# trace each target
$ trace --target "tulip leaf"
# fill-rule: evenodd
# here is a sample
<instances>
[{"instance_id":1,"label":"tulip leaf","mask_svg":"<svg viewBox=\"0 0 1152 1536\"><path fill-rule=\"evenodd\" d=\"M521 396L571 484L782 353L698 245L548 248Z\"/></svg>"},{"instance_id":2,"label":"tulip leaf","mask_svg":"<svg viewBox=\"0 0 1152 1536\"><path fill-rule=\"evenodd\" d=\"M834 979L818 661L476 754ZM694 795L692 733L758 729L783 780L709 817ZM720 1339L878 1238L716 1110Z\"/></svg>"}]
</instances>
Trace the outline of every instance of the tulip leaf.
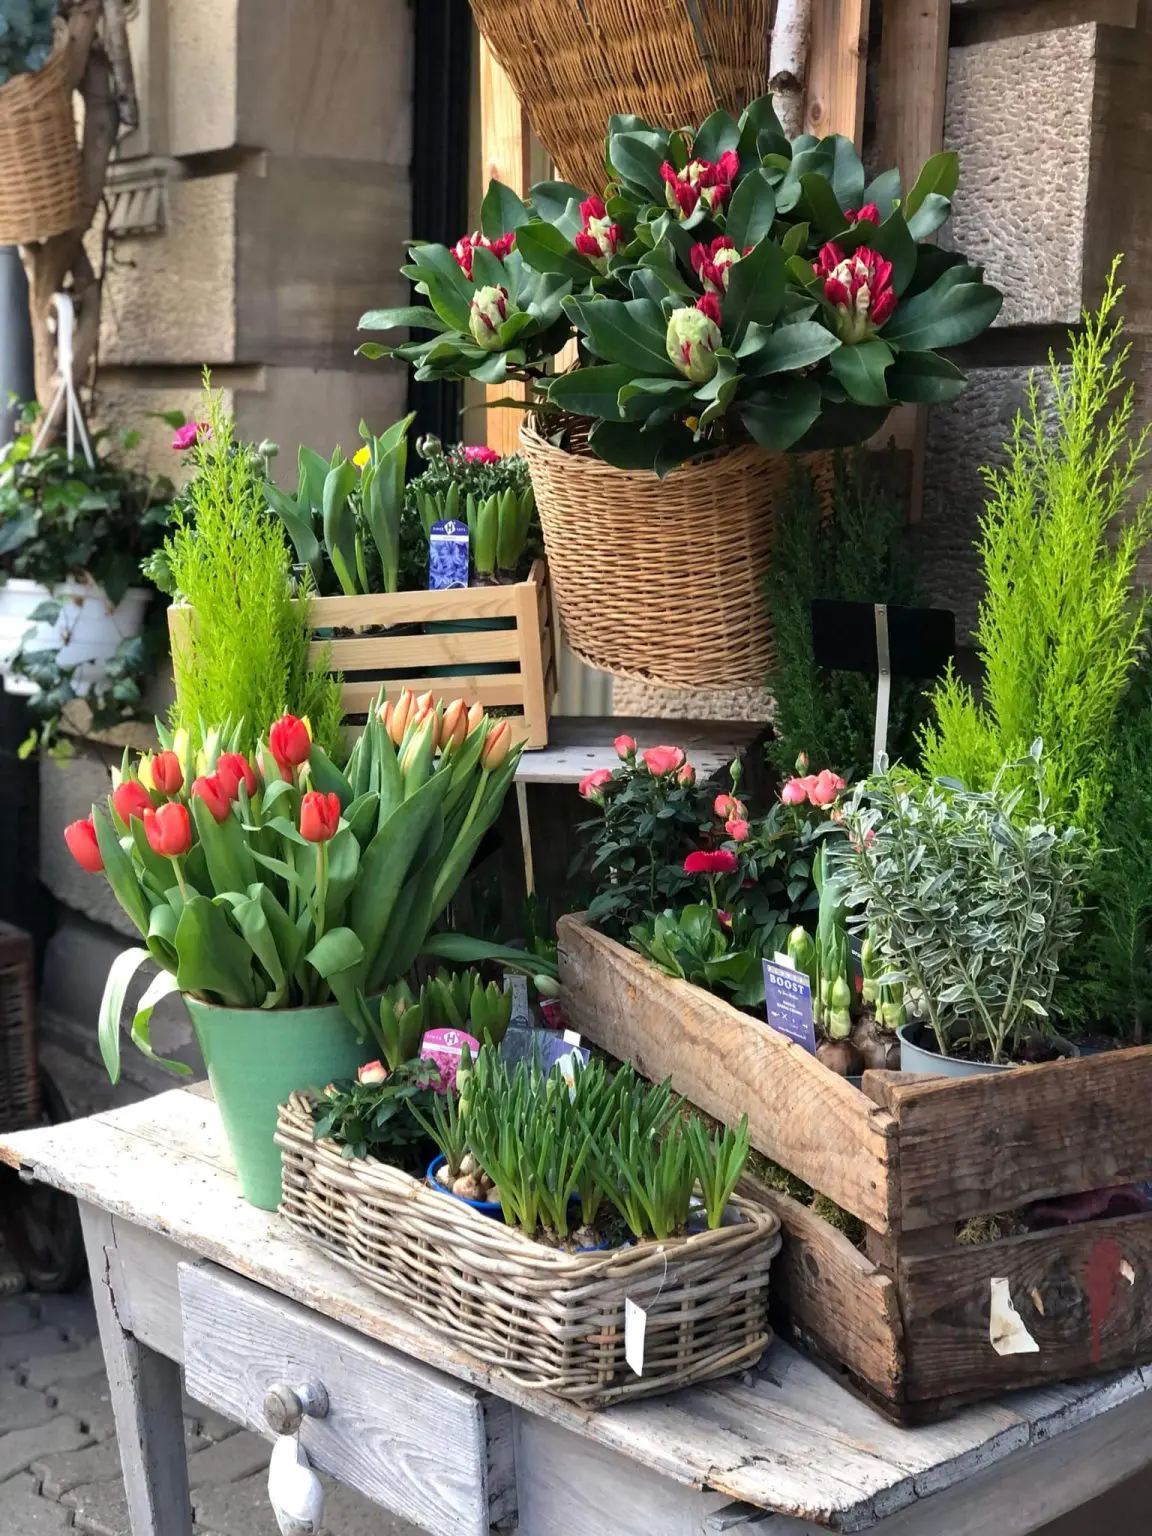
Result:
<instances>
[{"instance_id":1,"label":"tulip leaf","mask_svg":"<svg viewBox=\"0 0 1152 1536\"><path fill-rule=\"evenodd\" d=\"M324 934L303 958L323 978L330 981L333 976L345 972L351 972L362 966L365 956L364 947L356 933L349 927L337 927Z\"/></svg>"},{"instance_id":2,"label":"tulip leaf","mask_svg":"<svg viewBox=\"0 0 1152 1536\"><path fill-rule=\"evenodd\" d=\"M325 926L335 925L343 914L344 907L356 882L361 856L360 846L350 827L342 825L327 845L328 857L328 883L325 907Z\"/></svg>"},{"instance_id":3,"label":"tulip leaf","mask_svg":"<svg viewBox=\"0 0 1152 1536\"><path fill-rule=\"evenodd\" d=\"M554 225L534 220L517 231L517 247L528 266L540 273L551 274L586 282L597 273L597 269L591 261L574 247L571 241Z\"/></svg>"},{"instance_id":4,"label":"tulip leaf","mask_svg":"<svg viewBox=\"0 0 1152 1536\"><path fill-rule=\"evenodd\" d=\"M888 389L893 398L902 401L930 404L943 403L956 398L964 389L967 377L955 364L931 351L908 351L900 350L887 374Z\"/></svg>"},{"instance_id":5,"label":"tulip leaf","mask_svg":"<svg viewBox=\"0 0 1152 1536\"><path fill-rule=\"evenodd\" d=\"M150 906L130 857L124 849L105 810L93 805L92 814L98 845L104 864L104 873L113 892L122 907L142 935L147 933L150 919Z\"/></svg>"},{"instance_id":6,"label":"tulip leaf","mask_svg":"<svg viewBox=\"0 0 1152 1536\"><path fill-rule=\"evenodd\" d=\"M978 280L972 280L975 269L968 267L952 267L945 271L930 288L902 301L881 330L885 340L913 351L931 350L959 345L984 331L1000 311L1004 298L998 290Z\"/></svg>"},{"instance_id":7,"label":"tulip leaf","mask_svg":"<svg viewBox=\"0 0 1152 1536\"><path fill-rule=\"evenodd\" d=\"M722 302L722 313L726 338L737 348L742 341L749 324L771 325L779 314L785 294L786 261L782 248L769 238L765 238L743 259L729 268L727 293Z\"/></svg>"},{"instance_id":8,"label":"tulip leaf","mask_svg":"<svg viewBox=\"0 0 1152 1536\"><path fill-rule=\"evenodd\" d=\"M304 949L305 938L275 896L267 884L250 887L249 895L258 896L275 944L285 976L290 979L297 975Z\"/></svg>"},{"instance_id":9,"label":"tulip leaf","mask_svg":"<svg viewBox=\"0 0 1152 1536\"><path fill-rule=\"evenodd\" d=\"M325 480L322 503L324 540L328 555L345 595L355 595L357 591L355 572L356 518L349 499L358 482L359 476L356 466L350 461L344 461L332 466Z\"/></svg>"},{"instance_id":10,"label":"tulip leaf","mask_svg":"<svg viewBox=\"0 0 1152 1536\"><path fill-rule=\"evenodd\" d=\"M250 949L229 921L225 908L203 896L193 896L186 904L178 922L175 939L179 960L177 978L181 991L195 995L230 1007L252 1007L258 1003Z\"/></svg>"},{"instance_id":11,"label":"tulip leaf","mask_svg":"<svg viewBox=\"0 0 1152 1536\"><path fill-rule=\"evenodd\" d=\"M270 986L260 1004L265 1008L274 1008L281 1005L286 994L288 978L260 897L256 894L233 904L233 919L240 933L267 976Z\"/></svg>"},{"instance_id":12,"label":"tulip leaf","mask_svg":"<svg viewBox=\"0 0 1152 1536\"><path fill-rule=\"evenodd\" d=\"M739 407L739 415L749 433L760 446L771 452L785 451L797 442L821 414L821 394L819 385L812 379L791 381L771 391L761 390Z\"/></svg>"},{"instance_id":13,"label":"tulip leaf","mask_svg":"<svg viewBox=\"0 0 1152 1536\"><path fill-rule=\"evenodd\" d=\"M637 373L665 376L675 375L677 371L666 353L666 326L660 308L648 299L621 301L600 299L585 301L571 298L565 302L565 309L585 335L590 350L605 361L622 364ZM742 262L732 269L734 275L746 263Z\"/></svg>"},{"instance_id":14,"label":"tulip leaf","mask_svg":"<svg viewBox=\"0 0 1152 1536\"><path fill-rule=\"evenodd\" d=\"M770 330L755 324L750 325L745 339L737 353L746 374L753 376L763 376L809 366L836 351L840 344L839 339L825 326L815 321L800 321Z\"/></svg>"},{"instance_id":15,"label":"tulip leaf","mask_svg":"<svg viewBox=\"0 0 1152 1536\"><path fill-rule=\"evenodd\" d=\"M255 863L240 821L231 812L221 823L217 822L205 802L198 796L191 796L190 807L199 846L204 853L209 881L215 894L221 895L227 892L244 892L257 878Z\"/></svg>"},{"instance_id":16,"label":"tulip leaf","mask_svg":"<svg viewBox=\"0 0 1152 1536\"><path fill-rule=\"evenodd\" d=\"M770 233L776 216L776 195L763 169L757 168L740 183L733 194L727 212L725 232L739 251L756 245Z\"/></svg>"},{"instance_id":17,"label":"tulip leaf","mask_svg":"<svg viewBox=\"0 0 1152 1536\"><path fill-rule=\"evenodd\" d=\"M878 406L892 403L885 382L885 373L894 358L891 348L877 337L856 344L843 346L831 356L830 367L853 401L861 405Z\"/></svg>"},{"instance_id":18,"label":"tulip leaf","mask_svg":"<svg viewBox=\"0 0 1152 1536\"><path fill-rule=\"evenodd\" d=\"M518 229L529 221L531 214L522 199L510 188L496 179L492 179L482 202L480 216L481 230L484 236L493 241Z\"/></svg>"},{"instance_id":19,"label":"tulip leaf","mask_svg":"<svg viewBox=\"0 0 1152 1536\"><path fill-rule=\"evenodd\" d=\"M368 311L358 320L358 330L383 331L403 327L432 330L440 332L446 329L445 323L435 311L423 306L402 306Z\"/></svg>"},{"instance_id":20,"label":"tulip leaf","mask_svg":"<svg viewBox=\"0 0 1152 1536\"><path fill-rule=\"evenodd\" d=\"M128 988L141 965L152 957L146 948L135 947L124 951L113 961L106 979L98 1016L98 1041L100 1050L110 1081L114 1084L118 1082L120 1074L120 1028L124 1001Z\"/></svg>"},{"instance_id":21,"label":"tulip leaf","mask_svg":"<svg viewBox=\"0 0 1152 1536\"><path fill-rule=\"evenodd\" d=\"M161 971L151 982L141 998L132 1021L130 1033L133 1043L142 1054L159 1065L181 1076L192 1076L192 1068L184 1062L160 1057L153 1050L150 1038L150 1028L152 1015L155 1005L165 997L179 990L175 977L166 971Z\"/></svg>"},{"instance_id":22,"label":"tulip leaf","mask_svg":"<svg viewBox=\"0 0 1152 1536\"><path fill-rule=\"evenodd\" d=\"M166 904L153 907L146 941L150 954L164 969L174 972L178 963L174 942L179 913L183 906L183 896L178 910Z\"/></svg>"},{"instance_id":23,"label":"tulip leaf","mask_svg":"<svg viewBox=\"0 0 1152 1536\"><path fill-rule=\"evenodd\" d=\"M353 797L352 788L345 774L335 766L322 747L313 742L310 751L308 764L312 788L322 793L336 793L343 809L352 804Z\"/></svg>"},{"instance_id":24,"label":"tulip leaf","mask_svg":"<svg viewBox=\"0 0 1152 1536\"><path fill-rule=\"evenodd\" d=\"M934 195L949 201L955 193L959 178L959 155L954 151L942 151L930 157L922 168L904 203L905 214L910 221L930 195Z\"/></svg>"}]
</instances>

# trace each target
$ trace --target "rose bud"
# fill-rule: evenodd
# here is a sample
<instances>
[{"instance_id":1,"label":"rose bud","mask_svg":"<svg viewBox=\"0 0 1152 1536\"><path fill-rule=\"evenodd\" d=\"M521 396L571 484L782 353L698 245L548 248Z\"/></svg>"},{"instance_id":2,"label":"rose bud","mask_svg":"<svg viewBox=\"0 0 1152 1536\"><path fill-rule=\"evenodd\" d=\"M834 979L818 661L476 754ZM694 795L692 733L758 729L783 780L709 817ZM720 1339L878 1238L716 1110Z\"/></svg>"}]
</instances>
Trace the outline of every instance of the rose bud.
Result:
<instances>
[{"instance_id":1,"label":"rose bud","mask_svg":"<svg viewBox=\"0 0 1152 1536\"><path fill-rule=\"evenodd\" d=\"M325 843L334 836L338 828L341 812L340 800L335 792L325 793L311 790L303 796L300 815L300 832L303 837L312 843Z\"/></svg>"},{"instance_id":2,"label":"rose bud","mask_svg":"<svg viewBox=\"0 0 1152 1536\"><path fill-rule=\"evenodd\" d=\"M615 738L613 745L618 756L627 763L632 763L635 759L637 748L637 742L629 735L623 734Z\"/></svg>"},{"instance_id":3,"label":"rose bud","mask_svg":"<svg viewBox=\"0 0 1152 1536\"><path fill-rule=\"evenodd\" d=\"M483 768L489 771L497 770L506 760L512 745L511 727L506 719L501 719L490 732L481 751L480 761Z\"/></svg>"},{"instance_id":4,"label":"rose bud","mask_svg":"<svg viewBox=\"0 0 1152 1536\"><path fill-rule=\"evenodd\" d=\"M743 818L747 815L743 803L735 797L729 794L722 793L714 799L713 810L717 818L725 821L735 818Z\"/></svg>"},{"instance_id":5,"label":"rose bud","mask_svg":"<svg viewBox=\"0 0 1152 1536\"><path fill-rule=\"evenodd\" d=\"M271 727L269 734L269 745L271 753L285 778L292 778L292 769L308 761L312 745L310 733L304 721L290 714L286 714Z\"/></svg>"},{"instance_id":6,"label":"rose bud","mask_svg":"<svg viewBox=\"0 0 1152 1536\"><path fill-rule=\"evenodd\" d=\"M731 818L725 824L725 831L732 840L739 842L747 840L750 834L750 823L744 818Z\"/></svg>"},{"instance_id":7,"label":"rose bud","mask_svg":"<svg viewBox=\"0 0 1152 1536\"><path fill-rule=\"evenodd\" d=\"M612 774L610 770L602 768L593 771L583 777L578 785L578 792L584 798L598 804L602 804L604 799L602 791L605 786L612 782Z\"/></svg>"},{"instance_id":8,"label":"rose bud","mask_svg":"<svg viewBox=\"0 0 1152 1536\"><path fill-rule=\"evenodd\" d=\"M168 802L154 811L147 812L143 819L145 831L149 845L154 852L165 857L174 858L182 856L188 852L192 844L191 824L187 807L177 802Z\"/></svg>"},{"instance_id":9,"label":"rose bud","mask_svg":"<svg viewBox=\"0 0 1152 1536\"><path fill-rule=\"evenodd\" d=\"M231 801L237 799L240 784L243 783L249 796L255 794L257 787L257 780L254 770L243 754L233 752L221 754L216 763L216 777L225 793Z\"/></svg>"},{"instance_id":10,"label":"rose bud","mask_svg":"<svg viewBox=\"0 0 1152 1536\"><path fill-rule=\"evenodd\" d=\"M792 778L785 783L780 792L780 798L783 804L790 806L796 806L807 802L807 790L802 780L798 778Z\"/></svg>"},{"instance_id":11,"label":"rose bud","mask_svg":"<svg viewBox=\"0 0 1152 1536\"><path fill-rule=\"evenodd\" d=\"M164 795L176 795L182 789L184 781L183 768L179 757L175 751L162 751L151 759L150 772L153 788Z\"/></svg>"},{"instance_id":12,"label":"rose bud","mask_svg":"<svg viewBox=\"0 0 1152 1536\"><path fill-rule=\"evenodd\" d=\"M135 780L125 778L112 794L113 805L122 822L128 825L132 817L142 818L147 810L154 810L154 802L142 784Z\"/></svg>"},{"instance_id":13,"label":"rose bud","mask_svg":"<svg viewBox=\"0 0 1152 1536\"><path fill-rule=\"evenodd\" d=\"M695 783L696 771L693 765L686 762L677 775L678 780L681 785L685 787L689 787Z\"/></svg>"},{"instance_id":14,"label":"rose bud","mask_svg":"<svg viewBox=\"0 0 1152 1536\"><path fill-rule=\"evenodd\" d=\"M231 799L218 775L214 775L198 777L191 786L191 795L203 801L215 821L220 824L226 821L230 815Z\"/></svg>"},{"instance_id":15,"label":"rose bud","mask_svg":"<svg viewBox=\"0 0 1152 1536\"><path fill-rule=\"evenodd\" d=\"M90 817L73 822L65 828L64 836L67 847L77 862L87 873L98 873L104 870L104 865L97 838L94 820Z\"/></svg>"},{"instance_id":16,"label":"rose bud","mask_svg":"<svg viewBox=\"0 0 1152 1536\"><path fill-rule=\"evenodd\" d=\"M714 295L707 295L693 308L679 308L669 318L666 337L666 354L681 373L694 383L705 383L715 375L718 365L715 353L722 341L719 319L719 304Z\"/></svg>"},{"instance_id":17,"label":"rose bud","mask_svg":"<svg viewBox=\"0 0 1152 1536\"><path fill-rule=\"evenodd\" d=\"M358 1082L363 1085L378 1085L386 1082L389 1075L388 1071L380 1060L375 1060L360 1067L357 1074Z\"/></svg>"}]
</instances>

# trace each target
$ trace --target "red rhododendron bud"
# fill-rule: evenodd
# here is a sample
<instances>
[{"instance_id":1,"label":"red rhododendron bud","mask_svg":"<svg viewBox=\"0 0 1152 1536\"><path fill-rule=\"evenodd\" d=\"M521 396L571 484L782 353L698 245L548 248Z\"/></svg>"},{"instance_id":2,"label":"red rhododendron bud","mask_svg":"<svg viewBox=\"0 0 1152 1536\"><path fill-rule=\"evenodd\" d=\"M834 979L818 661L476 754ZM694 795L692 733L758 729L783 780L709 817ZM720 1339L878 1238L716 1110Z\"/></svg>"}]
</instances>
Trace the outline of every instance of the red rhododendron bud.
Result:
<instances>
[{"instance_id":1,"label":"red rhododendron bud","mask_svg":"<svg viewBox=\"0 0 1152 1536\"><path fill-rule=\"evenodd\" d=\"M255 794L258 782L254 770L243 754L233 752L221 754L216 763L216 777L229 800L237 800L240 784L243 783L249 796Z\"/></svg>"},{"instance_id":2,"label":"red rhododendron bud","mask_svg":"<svg viewBox=\"0 0 1152 1536\"><path fill-rule=\"evenodd\" d=\"M452 255L468 279L472 280L473 272L474 251L479 247L490 251L501 261L515 246L515 232L510 232L494 241L490 240L479 232L475 232L470 235L463 236L452 248Z\"/></svg>"},{"instance_id":3,"label":"red rhododendron bud","mask_svg":"<svg viewBox=\"0 0 1152 1536\"><path fill-rule=\"evenodd\" d=\"M666 336L666 354L683 375L695 383L706 383L716 372L718 365L715 353L722 342L719 301L713 293L700 298L695 308L681 308L673 311L669 318Z\"/></svg>"},{"instance_id":4,"label":"red rhododendron bud","mask_svg":"<svg viewBox=\"0 0 1152 1536\"><path fill-rule=\"evenodd\" d=\"M710 875L735 873L739 866L739 860L733 851L725 849L716 850L698 850L691 853L685 858L683 865L684 872L688 874L705 874Z\"/></svg>"},{"instance_id":5,"label":"red rhododendron bud","mask_svg":"<svg viewBox=\"0 0 1152 1536\"><path fill-rule=\"evenodd\" d=\"M300 814L300 832L303 837L313 843L325 843L334 836L338 828L341 812L340 800L335 792L325 793L311 790L303 796Z\"/></svg>"},{"instance_id":6,"label":"red rhododendron bud","mask_svg":"<svg viewBox=\"0 0 1152 1536\"><path fill-rule=\"evenodd\" d=\"M484 350L494 351L501 349L500 330L509 316L518 313L518 307L510 301L508 290L501 286L487 286L476 289L470 303L469 328L473 340Z\"/></svg>"},{"instance_id":7,"label":"red rhododendron bud","mask_svg":"<svg viewBox=\"0 0 1152 1536\"><path fill-rule=\"evenodd\" d=\"M117 814L126 825L130 823L132 817L142 818L146 811L154 809L154 802L145 787L136 780L124 779L113 792L112 801Z\"/></svg>"},{"instance_id":8,"label":"red rhododendron bud","mask_svg":"<svg viewBox=\"0 0 1152 1536\"><path fill-rule=\"evenodd\" d=\"M174 751L162 751L151 759L150 772L154 788L159 792L166 795L173 795L179 792L183 786L184 778L182 765L178 756Z\"/></svg>"},{"instance_id":9,"label":"red rhododendron bud","mask_svg":"<svg viewBox=\"0 0 1152 1536\"><path fill-rule=\"evenodd\" d=\"M618 252L625 240L620 226L608 217L603 199L594 195L581 203L580 208L583 223L582 230L575 235L574 244L577 250L594 262L603 270L607 267L608 260Z\"/></svg>"},{"instance_id":10,"label":"red rhododendron bud","mask_svg":"<svg viewBox=\"0 0 1152 1536\"><path fill-rule=\"evenodd\" d=\"M679 172L669 161L661 165L661 175L666 184L666 199L668 206L682 218L690 217L700 203L709 212L721 211L732 193L732 184L739 170L739 155L734 151L726 151L716 163L700 159L692 160Z\"/></svg>"},{"instance_id":11,"label":"red rhododendron bud","mask_svg":"<svg viewBox=\"0 0 1152 1536\"><path fill-rule=\"evenodd\" d=\"M105 868L99 847L93 818L89 817L72 823L65 828L64 836L67 847L77 862L87 873L99 873Z\"/></svg>"},{"instance_id":12,"label":"red rhododendron bud","mask_svg":"<svg viewBox=\"0 0 1152 1536\"><path fill-rule=\"evenodd\" d=\"M169 802L148 813L143 818L145 831L149 845L154 852L165 857L173 858L183 856L190 850L192 843L192 833L189 814L186 806L177 802Z\"/></svg>"},{"instance_id":13,"label":"red rhododendron bud","mask_svg":"<svg viewBox=\"0 0 1152 1536\"><path fill-rule=\"evenodd\" d=\"M646 770L654 777L661 777L678 771L685 764L685 754L681 748L674 746L663 745L647 749L641 755L641 760Z\"/></svg>"},{"instance_id":14,"label":"red rhododendron bud","mask_svg":"<svg viewBox=\"0 0 1152 1536\"><path fill-rule=\"evenodd\" d=\"M203 801L215 821L220 824L227 820L230 814L231 798L219 777L214 775L198 777L191 786L191 795Z\"/></svg>"},{"instance_id":15,"label":"red rhododendron bud","mask_svg":"<svg viewBox=\"0 0 1152 1536\"><path fill-rule=\"evenodd\" d=\"M730 267L742 259L742 254L731 239L722 235L715 238L709 247L700 242L693 246L690 254L693 268L708 293L722 296L727 292Z\"/></svg>"},{"instance_id":16,"label":"red rhododendron bud","mask_svg":"<svg viewBox=\"0 0 1152 1536\"><path fill-rule=\"evenodd\" d=\"M851 224L865 222L878 226L881 222L880 210L875 203L867 203L858 210L846 209L843 217Z\"/></svg>"},{"instance_id":17,"label":"red rhododendron bud","mask_svg":"<svg viewBox=\"0 0 1152 1536\"><path fill-rule=\"evenodd\" d=\"M837 314L837 333L842 343L850 345L869 338L893 313L897 300L892 284L892 267L889 261L868 247L861 247L847 257L838 244L830 241L822 249L813 268L823 279L824 297L835 307Z\"/></svg>"}]
</instances>

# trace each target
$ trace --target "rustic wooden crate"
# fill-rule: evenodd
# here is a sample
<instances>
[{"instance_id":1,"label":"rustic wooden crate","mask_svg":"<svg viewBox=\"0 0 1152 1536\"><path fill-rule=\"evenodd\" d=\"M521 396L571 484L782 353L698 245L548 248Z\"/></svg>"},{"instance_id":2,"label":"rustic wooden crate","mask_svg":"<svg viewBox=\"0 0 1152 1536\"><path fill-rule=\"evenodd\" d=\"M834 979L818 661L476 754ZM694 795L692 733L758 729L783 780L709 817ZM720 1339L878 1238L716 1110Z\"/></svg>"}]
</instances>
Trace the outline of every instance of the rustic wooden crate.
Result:
<instances>
[{"instance_id":1,"label":"rustic wooden crate","mask_svg":"<svg viewBox=\"0 0 1152 1536\"><path fill-rule=\"evenodd\" d=\"M1152 1213L1105 1219L977 1244L956 1243L957 1227L973 1217L1010 1212L1036 1201L1152 1179L1152 1048L1140 1048L961 1080L868 1071L859 1091L767 1025L698 988L665 976L640 955L596 932L577 916L561 918L558 930L566 1013L574 1030L655 1080L670 1076L677 1091L715 1118L734 1124L747 1112L752 1145L866 1224L864 1252L807 1207L774 1192L763 1196L781 1217L787 1239L774 1271L774 1287L794 1335L845 1371L850 1381L893 1418L911 1424L993 1395L1152 1361ZM1010 1296L1009 1338L994 1345L993 1296Z\"/></svg>"},{"instance_id":2,"label":"rustic wooden crate","mask_svg":"<svg viewBox=\"0 0 1152 1536\"><path fill-rule=\"evenodd\" d=\"M310 628L324 636L331 631L354 632L315 640L314 653L329 645L332 669L344 675L343 698L346 724L361 724L383 685L393 700L404 687L448 700L461 697L470 705L508 709L514 738L532 750L548 745L548 720L557 687L556 657L557 637L546 566L538 559L523 582L440 591L313 598L309 612ZM192 610L176 605L168 610L172 650L179 650ZM495 620L509 621L503 627L429 632L431 626L466 624ZM494 663L503 670L485 673Z\"/></svg>"}]
</instances>

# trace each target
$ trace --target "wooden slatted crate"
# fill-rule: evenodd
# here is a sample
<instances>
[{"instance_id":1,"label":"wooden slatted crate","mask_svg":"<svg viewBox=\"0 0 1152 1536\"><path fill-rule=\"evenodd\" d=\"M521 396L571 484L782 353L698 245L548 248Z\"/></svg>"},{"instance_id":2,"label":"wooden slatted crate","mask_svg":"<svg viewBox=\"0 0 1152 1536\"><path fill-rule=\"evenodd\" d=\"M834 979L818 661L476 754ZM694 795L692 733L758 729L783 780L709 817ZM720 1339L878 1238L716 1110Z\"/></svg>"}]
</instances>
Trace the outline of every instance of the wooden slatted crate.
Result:
<instances>
[{"instance_id":1,"label":"wooden slatted crate","mask_svg":"<svg viewBox=\"0 0 1152 1536\"><path fill-rule=\"evenodd\" d=\"M429 691L446 700L458 698L507 712L514 738L532 750L547 746L549 716L557 688L555 623L545 563L538 559L523 582L453 590L313 598L308 622L315 635L314 654L329 646L332 670L342 674L345 720L352 728L360 724L383 686L391 700L406 686L418 694ZM174 605L169 611L169 630L174 651L180 647L192 610Z\"/></svg>"},{"instance_id":2,"label":"wooden slatted crate","mask_svg":"<svg viewBox=\"0 0 1152 1536\"><path fill-rule=\"evenodd\" d=\"M900 1423L923 1422L989 1396L1152 1361L1152 1213L1125 1215L975 1243L956 1240L970 1218L1017 1212L1037 1202L1152 1180L1152 1048L1133 1049L962 1080L868 1071L861 1092L765 1024L694 986L665 976L642 956L567 916L558 927L565 1010L573 1029L654 1080L670 1077L677 1091L710 1115L734 1125L747 1112L753 1146L865 1224L863 1251L808 1207L775 1192L762 1195L781 1218L787 1236L773 1280L793 1334L843 1370L854 1385Z\"/></svg>"}]
</instances>

